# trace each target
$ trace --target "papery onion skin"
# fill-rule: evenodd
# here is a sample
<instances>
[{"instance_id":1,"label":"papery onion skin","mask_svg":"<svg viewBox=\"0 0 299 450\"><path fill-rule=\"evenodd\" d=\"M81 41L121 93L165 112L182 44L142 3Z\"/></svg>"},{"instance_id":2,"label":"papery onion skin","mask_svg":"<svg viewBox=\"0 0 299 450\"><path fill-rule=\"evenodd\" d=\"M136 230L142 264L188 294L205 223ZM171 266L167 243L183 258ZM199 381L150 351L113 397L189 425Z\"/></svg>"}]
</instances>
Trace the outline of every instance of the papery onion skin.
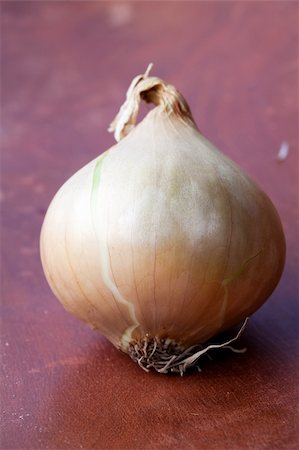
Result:
<instances>
[{"instance_id":1,"label":"papery onion skin","mask_svg":"<svg viewBox=\"0 0 299 450\"><path fill-rule=\"evenodd\" d=\"M170 339L182 348L207 342L211 337L235 325L256 311L272 293L282 274L285 257L285 240L279 216L266 194L234 163L215 148L197 129L187 104L177 91L168 90L174 96L176 108L159 100L160 95L164 97L169 85L160 86L152 81L153 87L146 88L133 95L158 104L133 130L128 120L121 129L120 134L129 123L130 128L116 145L77 172L59 190L48 209L42 228L40 244L43 268L50 287L66 309L104 335L117 347L128 352L132 344L144 341L145 337L158 340ZM162 80L142 77L138 86L148 80Z\"/></svg>"}]
</instances>

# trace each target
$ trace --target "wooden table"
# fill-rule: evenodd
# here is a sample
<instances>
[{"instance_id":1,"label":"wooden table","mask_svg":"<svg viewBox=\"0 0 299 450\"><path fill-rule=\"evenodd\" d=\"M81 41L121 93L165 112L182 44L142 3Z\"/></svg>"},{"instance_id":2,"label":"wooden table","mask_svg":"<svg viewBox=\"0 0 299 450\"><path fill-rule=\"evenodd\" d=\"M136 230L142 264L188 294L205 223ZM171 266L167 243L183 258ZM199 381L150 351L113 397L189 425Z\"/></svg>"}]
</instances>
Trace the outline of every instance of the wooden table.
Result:
<instances>
[{"instance_id":1,"label":"wooden table","mask_svg":"<svg viewBox=\"0 0 299 450\"><path fill-rule=\"evenodd\" d=\"M1 218L2 272L1 352L2 356L1 413L2 419L1 450L62 449L187 449L231 450L238 449L296 449L298 444L295 412L298 402L295 377L297 373L296 353L298 248L295 224L297 201L298 151L298 38L297 34L298 2L100 2L2 1L2 93L1 108L3 113ZM176 85L188 99L199 127L204 134L251 175L272 198L282 218L288 244L286 268L280 284L267 303L252 318L240 342L249 348L246 354L238 355L223 351L204 364L202 373L193 372L183 377L145 373L126 356L114 349L110 343L65 312L49 290L41 269L38 246L39 232L46 208L57 189L70 175L113 143L113 137L105 131L124 98L125 92L133 76L144 71L150 61L155 63L153 73ZM277 162L278 149L285 140L289 146L289 153L285 161Z\"/></svg>"}]
</instances>

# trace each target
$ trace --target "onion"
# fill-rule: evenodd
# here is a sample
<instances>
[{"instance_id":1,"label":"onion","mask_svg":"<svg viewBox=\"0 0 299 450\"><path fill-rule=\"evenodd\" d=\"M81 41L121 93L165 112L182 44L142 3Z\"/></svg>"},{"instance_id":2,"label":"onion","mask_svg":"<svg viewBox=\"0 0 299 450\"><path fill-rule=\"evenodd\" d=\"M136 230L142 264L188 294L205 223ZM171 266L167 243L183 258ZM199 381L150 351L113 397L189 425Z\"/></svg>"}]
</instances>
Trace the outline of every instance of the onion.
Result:
<instances>
[{"instance_id":1,"label":"onion","mask_svg":"<svg viewBox=\"0 0 299 450\"><path fill-rule=\"evenodd\" d=\"M280 219L272 203L263 191L229 159L216 149L198 130L186 101L175 87L147 74L150 70L134 79L127 93L127 99L110 127L118 143L77 172L60 188L50 205L42 227L40 245L43 269L51 289L67 310L103 334L118 348L127 353L146 370L152 367L160 372L177 371L182 374L188 367L196 365L200 356L212 347L206 343L215 335L239 323L258 309L270 295L279 281L283 269L285 256L285 241ZM135 126L141 99L155 105L142 122ZM221 347L229 346L230 341L217 345Z\"/></svg>"}]
</instances>

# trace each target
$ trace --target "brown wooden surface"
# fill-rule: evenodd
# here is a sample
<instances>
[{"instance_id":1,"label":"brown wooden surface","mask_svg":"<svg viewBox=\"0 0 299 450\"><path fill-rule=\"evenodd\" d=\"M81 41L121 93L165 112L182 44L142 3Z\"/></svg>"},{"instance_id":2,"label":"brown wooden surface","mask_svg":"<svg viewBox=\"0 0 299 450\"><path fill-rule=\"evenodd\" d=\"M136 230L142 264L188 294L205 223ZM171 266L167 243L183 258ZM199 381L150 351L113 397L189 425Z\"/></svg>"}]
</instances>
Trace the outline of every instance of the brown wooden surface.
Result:
<instances>
[{"instance_id":1,"label":"brown wooden surface","mask_svg":"<svg viewBox=\"0 0 299 450\"><path fill-rule=\"evenodd\" d=\"M295 412L298 405L296 386L296 355L298 249L295 222L297 202L298 146L298 35L298 2L137 2L133 3L75 2L2 2L2 92L1 107L3 116L1 217L2 271L1 353L2 357L1 407L1 449L119 449L229 449L294 449L299 446ZM203 364L202 374L194 372L184 377L148 374L115 349L106 340L66 313L50 292L41 269L38 247L39 231L46 208L57 189L71 174L112 144L114 139L105 130L122 102L131 78L144 70L151 60L155 63L153 73L176 85L188 99L199 127L206 136L247 171L268 193L278 208L285 228L288 248L287 263L281 283L271 298L252 318L241 341L249 350L244 356L222 352ZM278 164L276 155L283 140L289 143L290 151L286 160Z\"/></svg>"}]
</instances>

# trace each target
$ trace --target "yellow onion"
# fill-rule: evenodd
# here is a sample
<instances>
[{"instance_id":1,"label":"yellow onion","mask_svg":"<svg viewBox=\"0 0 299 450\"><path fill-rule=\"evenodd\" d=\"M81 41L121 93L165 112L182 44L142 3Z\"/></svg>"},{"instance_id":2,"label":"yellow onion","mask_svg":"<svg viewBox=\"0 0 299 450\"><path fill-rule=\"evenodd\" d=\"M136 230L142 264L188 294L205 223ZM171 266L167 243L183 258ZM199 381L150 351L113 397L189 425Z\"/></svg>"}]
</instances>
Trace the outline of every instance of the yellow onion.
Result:
<instances>
[{"instance_id":1,"label":"yellow onion","mask_svg":"<svg viewBox=\"0 0 299 450\"><path fill-rule=\"evenodd\" d=\"M258 309L273 291L281 276L285 257L285 240L279 216L266 194L234 163L214 147L198 130L186 101L175 87L158 78L149 76L148 71L134 79L127 93L127 98L110 128L119 142L73 175L59 190L50 205L43 224L40 243L43 268L51 289L67 310L103 334L118 348L127 353L146 370L152 367L161 372L176 371L183 373L188 366L196 365L199 357L212 347L206 344L213 336L239 323ZM156 105L136 127L135 124L141 100ZM217 346L227 346L227 342Z\"/></svg>"}]
</instances>

